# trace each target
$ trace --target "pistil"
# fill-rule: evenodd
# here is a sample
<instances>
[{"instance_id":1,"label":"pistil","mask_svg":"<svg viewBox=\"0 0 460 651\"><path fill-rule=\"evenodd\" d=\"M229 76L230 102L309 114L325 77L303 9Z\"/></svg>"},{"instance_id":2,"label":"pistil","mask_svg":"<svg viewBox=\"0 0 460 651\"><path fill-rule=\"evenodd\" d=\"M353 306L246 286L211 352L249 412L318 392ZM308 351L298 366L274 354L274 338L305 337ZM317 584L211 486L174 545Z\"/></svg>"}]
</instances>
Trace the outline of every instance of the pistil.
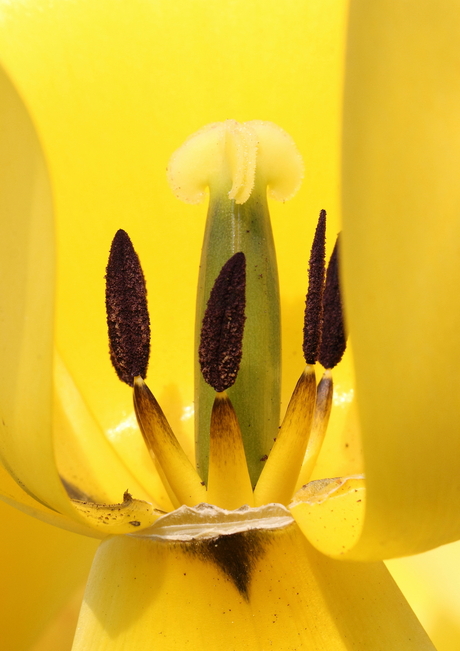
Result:
<instances>
[{"instance_id":1,"label":"pistil","mask_svg":"<svg viewBox=\"0 0 460 651\"><path fill-rule=\"evenodd\" d=\"M263 460L269 453L278 428L280 404L280 371L281 353L279 293L276 257L266 194L279 201L286 201L296 193L302 179L303 163L292 138L275 124L259 121L240 123L233 120L210 124L188 138L173 155L168 166L168 181L177 198L190 203L198 203L204 198L205 190L209 187L209 205L203 244L197 298L196 323L196 344L198 348L202 319L212 285L223 264L236 252L242 251L248 260L246 295L247 299L245 343L245 351L237 381L228 392L239 418L251 480L255 484L263 467ZM209 424L214 395L203 379L197 359L195 369L195 402L196 454L198 471L205 481L208 473L209 447Z\"/></svg>"}]
</instances>

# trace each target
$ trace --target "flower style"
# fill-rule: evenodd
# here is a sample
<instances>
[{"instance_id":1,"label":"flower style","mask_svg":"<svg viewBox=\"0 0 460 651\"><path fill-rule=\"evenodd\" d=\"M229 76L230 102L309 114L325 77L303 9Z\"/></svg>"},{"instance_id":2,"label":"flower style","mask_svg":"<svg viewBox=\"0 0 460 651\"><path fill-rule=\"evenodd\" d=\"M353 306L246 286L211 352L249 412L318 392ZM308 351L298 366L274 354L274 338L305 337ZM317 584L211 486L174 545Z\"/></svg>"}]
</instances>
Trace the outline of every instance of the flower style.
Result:
<instances>
[{"instance_id":1,"label":"flower style","mask_svg":"<svg viewBox=\"0 0 460 651\"><path fill-rule=\"evenodd\" d=\"M51 195L57 221L58 264L56 340L63 364L56 363L55 428L59 428L68 447L58 448L58 459L90 488L103 485L109 495L119 494L110 469L120 467L117 455L135 462L139 484L128 473L126 488L138 496L151 481L121 388L111 389L110 370L99 362L103 332L96 332L99 297L83 288L81 260L88 261L89 273L99 274L108 236L118 227L121 212L140 214L133 233L134 241L198 243L188 216L172 225L146 219L152 205L176 211L155 186L146 192L146 176L155 178L167 155L159 156L158 170L151 169L147 156L163 126L145 98L145 85L133 82L129 93L117 82L120 71L139 72L138 57L120 56L119 43L130 52L148 52L152 42L147 28L133 39L125 39L135 11L141 24L153 27L158 19L154 5L120 3L115 10L117 18L105 26L113 38L113 57L118 63L117 72L110 72L89 46L62 62L62 53L68 50L70 24L82 43L112 43L93 27L104 24L107 8L102 1L90 7L74 3L53 8L29 1L27 15L22 21L20 4L3 4L1 42L3 63L33 117L33 126L8 79L3 80L4 119L15 126L15 155L4 168L22 179L21 190L7 178L8 204L18 216L14 226L6 224L3 259L16 280L4 289L11 319L5 324L2 397L8 430L2 441L2 455L11 473L35 496L65 513L70 508L56 472L51 441L51 389L53 265L52 254L44 265L39 252L52 252ZM416 552L458 538L457 440L450 432L457 419L456 405L444 388L445 363L428 368L427 357L455 364L458 354L456 314L452 309L451 279L458 277L455 246L455 183L449 174L456 168L455 89L455 26L449 2L432 12L429 3L416 13L418 27L405 34L410 4L398 10L383 2L366 9L356 3L351 14L344 130L344 284L347 313L353 338L359 408L367 477L368 507L363 534L353 552L364 559ZM2 486L11 499L55 522L65 520L21 491L2 473ZM183 370L183 345L180 354L169 350L161 363L189 383L190 370ZM262 94L251 66L244 71L248 76L247 111L254 111ZM295 134L300 107L283 100L288 120L276 118ZM106 463L83 468L76 453L85 447ZM336 208L337 202L324 199L324 180L311 192L311 202ZM173 245L167 253L174 259L176 276L186 283L188 273ZM150 68L161 97L165 77L159 66ZM164 341L168 322L159 318L153 341ZM192 73L187 96L203 98ZM183 136L214 116L202 116L194 125L183 123ZM154 260L147 271L149 279L165 272ZM290 41L298 18L294 10L288 16ZM99 424L110 436L112 448L99 436ZM169 96L170 106L184 105L182 96ZM174 141L171 135L158 146L165 153ZM282 97L290 76L283 79L275 97ZM209 96L227 96L212 85ZM227 105L213 110L238 115ZM450 378L451 393L456 394L456 377ZM324 101L314 128L320 129ZM183 299L178 299L178 313L186 311ZM79 82L85 76L84 92L78 95ZM384 36L391 23L392 42ZM377 66L368 64L371 49ZM267 106L278 107L274 94ZM319 143L313 155L321 162ZM118 87L116 97L106 90ZM36 133L44 150L46 167ZM142 138L135 123L142 124Z\"/></svg>"}]
</instances>

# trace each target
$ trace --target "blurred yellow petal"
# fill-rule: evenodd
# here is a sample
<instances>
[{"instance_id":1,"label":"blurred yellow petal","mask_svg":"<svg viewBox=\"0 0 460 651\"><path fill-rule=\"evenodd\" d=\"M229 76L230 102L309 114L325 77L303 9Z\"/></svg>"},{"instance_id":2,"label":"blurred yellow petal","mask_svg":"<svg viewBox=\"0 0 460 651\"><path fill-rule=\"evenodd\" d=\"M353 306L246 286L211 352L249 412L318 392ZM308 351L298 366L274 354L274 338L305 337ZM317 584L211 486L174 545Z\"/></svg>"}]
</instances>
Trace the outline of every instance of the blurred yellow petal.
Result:
<instances>
[{"instance_id":1,"label":"blurred yellow petal","mask_svg":"<svg viewBox=\"0 0 460 651\"><path fill-rule=\"evenodd\" d=\"M2 306L7 306L1 319L0 378L0 395L2 419L1 456L3 466L25 492L37 501L38 505L20 495L18 501L28 507L42 518L74 529L73 523L68 524L66 517L104 533L107 528L102 519L100 527L97 518L86 519L82 511L72 505L60 479L55 460L53 444L52 398L54 295L54 227L50 191L45 164L40 146L29 117L18 95L1 70L0 83L1 101L2 169L1 213L12 217L3 223L0 254ZM126 488L125 479L121 473L123 467L120 461L116 479L120 486L120 500ZM115 516L112 526L124 533L124 524ZM13 489L13 500L17 498L19 490ZM133 520L144 521L139 513ZM146 509L139 507L140 513Z\"/></svg>"},{"instance_id":2,"label":"blurred yellow petal","mask_svg":"<svg viewBox=\"0 0 460 651\"><path fill-rule=\"evenodd\" d=\"M6 651L28 651L60 609L63 602L69 598L72 592L86 580L98 542L89 538L73 534L56 527L52 527L26 515L13 508L0 502L0 516L2 523L0 574L0 615L1 647ZM62 651L59 647L48 647L45 651Z\"/></svg>"},{"instance_id":3,"label":"blurred yellow petal","mask_svg":"<svg viewBox=\"0 0 460 651\"><path fill-rule=\"evenodd\" d=\"M3 219L0 246L2 316L0 329L0 402L2 417L1 424L2 430L0 454L5 467L27 493L49 508L65 513L73 511L58 476L52 446L51 401L54 301L54 229L51 193L44 158L31 121L20 98L4 73L0 70L1 120L0 130L2 141L0 146L1 188L1 214L9 217Z\"/></svg>"},{"instance_id":4,"label":"blurred yellow petal","mask_svg":"<svg viewBox=\"0 0 460 651\"><path fill-rule=\"evenodd\" d=\"M292 1L287 8L277 3L256 2L180 2L132 0L114 3L106 0L54 3L49 0L1 2L0 51L2 61L27 104L46 155L54 199L58 248L57 344L64 361L91 412L106 431L112 431L132 413L131 397L114 375L108 358L103 296L103 276L111 240L117 228L126 227L141 258L148 281L153 339L149 386L163 406L163 394L170 398L164 411L177 413L177 422L185 435L192 435L192 385L193 315L204 214L202 207L181 206L166 184L165 166L172 153L188 135L205 124L228 116L239 120L263 118L284 126L307 157L304 186L289 204L272 206L273 225L278 243L281 285L288 288L286 298L300 298L305 291L305 269L310 229L321 207L329 208L332 230L338 219L339 122L346 0L325 0L322 4ZM303 370L299 348L295 377ZM179 283L171 296L171 279Z\"/></svg>"},{"instance_id":5,"label":"blurred yellow petal","mask_svg":"<svg viewBox=\"0 0 460 651\"><path fill-rule=\"evenodd\" d=\"M281 651L304 648L311 650L345 651L352 648L367 650L418 651L435 650L382 563L359 564L338 562L321 555L310 546L296 525L287 516L285 525L280 528L266 529L254 527L196 538L197 530L188 539L184 528L169 539L154 537L155 527L151 530L151 537L119 537L103 542L97 553L86 592L73 649L88 651L108 649L144 648L146 643L159 649L200 651L205 649L249 651L272 648ZM283 507L273 505L266 508L287 513ZM213 521L215 530L220 522Z\"/></svg>"},{"instance_id":6,"label":"blurred yellow petal","mask_svg":"<svg viewBox=\"0 0 460 651\"><path fill-rule=\"evenodd\" d=\"M78 618L78 616L84 592L84 586L82 585L73 592L70 597L52 620L47 625L29 651L64 651L70 650L72 645Z\"/></svg>"},{"instance_id":7,"label":"blurred yellow petal","mask_svg":"<svg viewBox=\"0 0 460 651\"><path fill-rule=\"evenodd\" d=\"M89 499L97 503L118 502L126 489L139 499L155 501L155 495L158 491L159 477L151 466L150 471L150 494L143 489L133 474L128 471L122 460L116 453L86 407L79 392L59 355L56 353L54 368L55 404L53 425L57 464L62 478L68 491L75 499L82 500Z\"/></svg>"},{"instance_id":8,"label":"blurred yellow petal","mask_svg":"<svg viewBox=\"0 0 460 651\"><path fill-rule=\"evenodd\" d=\"M460 537L460 475L458 471L460 439L458 435L460 379L456 369L460 362L460 313L457 296L460 279L460 235L458 170L460 166L460 92L458 80L460 65L460 30L458 1L395 2L381 0L370 3L359 1L352 3L347 61L344 130L344 282L349 328L353 338L357 396L362 433L367 484L367 512L362 538L353 555L359 558L382 558L419 552Z\"/></svg>"},{"instance_id":9,"label":"blurred yellow petal","mask_svg":"<svg viewBox=\"0 0 460 651\"><path fill-rule=\"evenodd\" d=\"M459 647L460 633L460 613L458 605L460 600L460 541L416 556L388 561L385 563L422 624L429 633L432 640L438 651L457 651Z\"/></svg>"},{"instance_id":10,"label":"blurred yellow petal","mask_svg":"<svg viewBox=\"0 0 460 651\"><path fill-rule=\"evenodd\" d=\"M55 511L42 504L22 490L7 470L0 465L0 486L1 500L7 504L20 510L24 513L41 520L46 523L80 534L98 537L97 533L89 531L85 525Z\"/></svg>"}]
</instances>

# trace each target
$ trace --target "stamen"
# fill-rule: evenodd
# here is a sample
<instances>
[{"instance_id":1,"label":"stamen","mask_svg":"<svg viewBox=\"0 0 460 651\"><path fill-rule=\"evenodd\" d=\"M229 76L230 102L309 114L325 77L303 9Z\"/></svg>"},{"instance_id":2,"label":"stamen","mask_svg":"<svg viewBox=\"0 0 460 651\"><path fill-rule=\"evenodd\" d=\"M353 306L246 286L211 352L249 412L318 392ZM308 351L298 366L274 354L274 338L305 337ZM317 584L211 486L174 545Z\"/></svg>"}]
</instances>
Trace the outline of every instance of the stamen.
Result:
<instances>
[{"instance_id":1,"label":"stamen","mask_svg":"<svg viewBox=\"0 0 460 651\"><path fill-rule=\"evenodd\" d=\"M245 311L246 260L243 252L238 252L229 259L222 268L216 280L210 295L202 324L199 352L199 360L202 374L206 382L213 387L216 392L223 392L235 383L242 355L242 342L244 329Z\"/></svg>"},{"instance_id":2,"label":"stamen","mask_svg":"<svg viewBox=\"0 0 460 651\"><path fill-rule=\"evenodd\" d=\"M120 228L113 239L106 271L106 308L111 360L119 378L128 385L133 386L134 377L139 376L145 378L148 366L150 347L150 324L147 306L145 281L138 257L126 232Z\"/></svg>"},{"instance_id":3,"label":"stamen","mask_svg":"<svg viewBox=\"0 0 460 651\"><path fill-rule=\"evenodd\" d=\"M326 210L321 210L311 250L309 262L309 282L305 308L303 352L307 364L314 364L317 360L318 351L320 343L322 323L323 319L323 299L325 280L325 245L326 223Z\"/></svg>"},{"instance_id":4,"label":"stamen","mask_svg":"<svg viewBox=\"0 0 460 651\"><path fill-rule=\"evenodd\" d=\"M211 503L222 508L232 510L246 504L253 506L253 493L246 460L241 433L236 414L226 392L216 394L212 411L210 433L210 452L207 499Z\"/></svg>"},{"instance_id":5,"label":"stamen","mask_svg":"<svg viewBox=\"0 0 460 651\"><path fill-rule=\"evenodd\" d=\"M315 368L311 365L307 365L297 384L290 401L276 440L254 491L255 506L274 502L284 504L288 504L291 499L305 453L312 422L316 398L316 391Z\"/></svg>"},{"instance_id":6,"label":"stamen","mask_svg":"<svg viewBox=\"0 0 460 651\"><path fill-rule=\"evenodd\" d=\"M330 370L326 370L322 378L317 387L316 404L310 436L295 491L310 481L312 473L320 452L326 433L332 406L333 388L333 382L332 375Z\"/></svg>"},{"instance_id":7,"label":"stamen","mask_svg":"<svg viewBox=\"0 0 460 651\"><path fill-rule=\"evenodd\" d=\"M134 383L134 405L137 419L146 444L152 456L156 457L179 504L185 504L189 506L194 506L199 503L206 501L206 490L202 483L200 478L179 443L157 401L147 386L140 377L136 377Z\"/></svg>"},{"instance_id":8,"label":"stamen","mask_svg":"<svg viewBox=\"0 0 460 651\"><path fill-rule=\"evenodd\" d=\"M344 327L343 314L339 278L339 237L338 237L332 254L329 263L327 270L323 304L323 325L318 360L326 369L330 369L336 366L342 358L346 347L346 337Z\"/></svg>"}]
</instances>

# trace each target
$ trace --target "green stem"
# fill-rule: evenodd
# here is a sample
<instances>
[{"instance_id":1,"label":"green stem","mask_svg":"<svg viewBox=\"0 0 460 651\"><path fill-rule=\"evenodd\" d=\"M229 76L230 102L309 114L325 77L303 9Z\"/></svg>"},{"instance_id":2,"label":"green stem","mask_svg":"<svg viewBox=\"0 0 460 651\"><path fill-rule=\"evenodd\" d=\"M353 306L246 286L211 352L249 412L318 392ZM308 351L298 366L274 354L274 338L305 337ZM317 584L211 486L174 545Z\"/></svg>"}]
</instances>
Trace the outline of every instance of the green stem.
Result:
<instances>
[{"instance_id":1,"label":"green stem","mask_svg":"<svg viewBox=\"0 0 460 651\"><path fill-rule=\"evenodd\" d=\"M264 465L264 457L269 454L278 430L280 403L280 374L281 358L279 286L273 237L265 192L253 193L245 204L238 204L228 199L225 193L211 193L210 201L202 251L196 311L195 350L198 350L201 323L212 286L223 264L237 251L244 251L247 260L246 321L243 345L243 356L237 380L228 392L236 412L242 433L251 480L254 486ZM209 452L209 429L212 405L216 392L203 381L195 352L195 408L197 469L203 480L207 479Z\"/></svg>"}]
</instances>

